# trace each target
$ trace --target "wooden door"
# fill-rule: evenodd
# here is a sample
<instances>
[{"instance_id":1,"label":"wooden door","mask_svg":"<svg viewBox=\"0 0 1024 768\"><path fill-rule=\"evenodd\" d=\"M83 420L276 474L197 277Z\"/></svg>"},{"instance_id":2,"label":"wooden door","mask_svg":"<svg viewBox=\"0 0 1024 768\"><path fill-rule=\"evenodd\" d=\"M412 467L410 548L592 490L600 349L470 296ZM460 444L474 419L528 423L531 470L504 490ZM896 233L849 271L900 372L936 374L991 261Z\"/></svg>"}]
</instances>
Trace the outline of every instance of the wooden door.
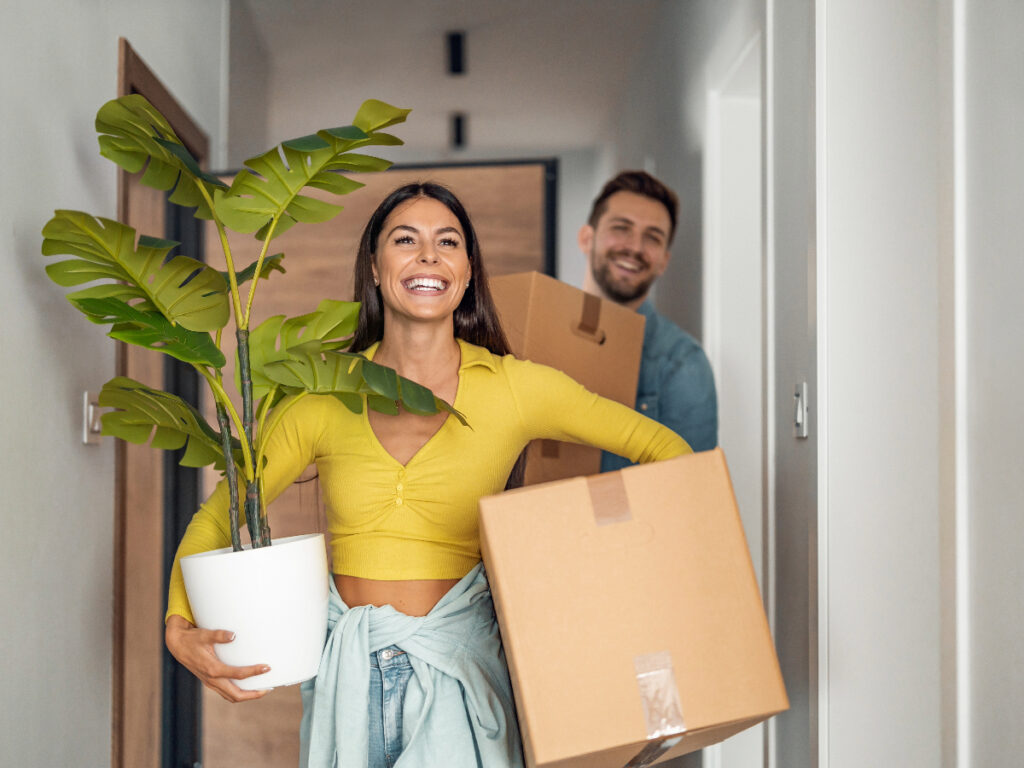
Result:
<instances>
[{"instance_id":1,"label":"wooden door","mask_svg":"<svg viewBox=\"0 0 1024 768\"><path fill-rule=\"evenodd\" d=\"M271 253L284 252L285 275L275 274L259 287L253 311L254 325L275 314L294 316L313 310L323 298L352 300L355 256L362 230L374 209L393 188L414 181L436 181L450 187L468 209L481 245L483 259L490 276L531 270L552 273L554 261L554 163L540 162L397 168L382 173L358 176L367 186L339 200L346 208L334 220L322 224L296 226L274 241ZM301 704L298 685L276 690L259 700L234 706L204 688L202 704L202 751L204 768L265 768L297 764ZM271 505L268 512L274 537L327 530L314 467ZM231 236L230 241L236 264L249 264L257 254L252 236ZM215 232L208 228L206 251L209 263L220 268L217 255L222 252ZM204 486L211 489L219 476L209 470Z\"/></svg>"}]
</instances>

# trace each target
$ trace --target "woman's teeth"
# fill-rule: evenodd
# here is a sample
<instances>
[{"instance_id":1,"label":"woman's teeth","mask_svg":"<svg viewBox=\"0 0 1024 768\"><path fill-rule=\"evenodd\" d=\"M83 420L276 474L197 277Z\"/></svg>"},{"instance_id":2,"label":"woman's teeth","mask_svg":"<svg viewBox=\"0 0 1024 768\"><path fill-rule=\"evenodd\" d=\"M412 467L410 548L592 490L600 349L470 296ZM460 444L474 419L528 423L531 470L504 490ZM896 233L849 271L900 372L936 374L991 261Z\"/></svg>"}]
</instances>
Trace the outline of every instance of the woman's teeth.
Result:
<instances>
[{"instance_id":1,"label":"woman's teeth","mask_svg":"<svg viewBox=\"0 0 1024 768\"><path fill-rule=\"evenodd\" d=\"M403 283L406 288L410 290L442 291L446 288L446 284L443 280L432 278L413 278Z\"/></svg>"}]
</instances>

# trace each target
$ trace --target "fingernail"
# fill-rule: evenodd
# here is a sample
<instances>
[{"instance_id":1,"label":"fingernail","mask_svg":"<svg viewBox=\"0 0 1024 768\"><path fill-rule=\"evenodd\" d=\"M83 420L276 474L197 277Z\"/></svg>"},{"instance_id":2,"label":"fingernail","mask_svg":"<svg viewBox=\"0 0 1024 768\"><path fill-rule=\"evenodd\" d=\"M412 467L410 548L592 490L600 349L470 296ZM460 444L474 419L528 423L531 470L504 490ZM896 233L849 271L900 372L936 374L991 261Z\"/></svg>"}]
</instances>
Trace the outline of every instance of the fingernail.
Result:
<instances>
[{"instance_id":1,"label":"fingernail","mask_svg":"<svg viewBox=\"0 0 1024 768\"><path fill-rule=\"evenodd\" d=\"M266 673L270 671L271 670L270 666L264 665L261 669L261 673Z\"/></svg>"},{"instance_id":2,"label":"fingernail","mask_svg":"<svg viewBox=\"0 0 1024 768\"><path fill-rule=\"evenodd\" d=\"M234 641L234 640L236 636L234 632L230 632L229 642Z\"/></svg>"}]
</instances>

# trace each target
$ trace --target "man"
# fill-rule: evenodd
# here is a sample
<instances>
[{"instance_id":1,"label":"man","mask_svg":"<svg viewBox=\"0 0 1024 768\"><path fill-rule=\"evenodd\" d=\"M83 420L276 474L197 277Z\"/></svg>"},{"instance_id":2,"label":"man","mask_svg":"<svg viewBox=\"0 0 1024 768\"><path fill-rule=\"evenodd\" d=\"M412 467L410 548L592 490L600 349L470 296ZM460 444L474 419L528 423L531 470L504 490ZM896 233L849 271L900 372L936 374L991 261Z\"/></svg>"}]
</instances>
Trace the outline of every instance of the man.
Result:
<instances>
[{"instance_id":1,"label":"man","mask_svg":"<svg viewBox=\"0 0 1024 768\"><path fill-rule=\"evenodd\" d=\"M697 451L713 449L717 444L717 401L711 367L700 345L688 334L657 312L647 298L652 284L666 269L670 257L669 250L676 226L678 203L676 194L659 181L644 171L624 171L608 182L594 201L588 222L579 231L578 242L588 261L588 268L583 287L585 291L634 309L645 316L646 321L636 404L636 409L676 431ZM602 459L602 471L613 471L629 465L628 460L606 453Z\"/></svg>"}]
</instances>

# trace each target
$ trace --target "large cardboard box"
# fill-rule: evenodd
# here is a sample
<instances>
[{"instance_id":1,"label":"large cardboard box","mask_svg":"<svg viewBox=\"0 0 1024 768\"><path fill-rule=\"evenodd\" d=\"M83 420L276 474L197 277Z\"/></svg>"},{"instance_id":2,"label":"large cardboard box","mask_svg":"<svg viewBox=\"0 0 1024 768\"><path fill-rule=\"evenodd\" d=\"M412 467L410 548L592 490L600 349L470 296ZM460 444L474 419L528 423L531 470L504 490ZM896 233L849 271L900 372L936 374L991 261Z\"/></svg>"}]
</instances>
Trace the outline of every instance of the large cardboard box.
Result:
<instances>
[{"instance_id":1,"label":"large cardboard box","mask_svg":"<svg viewBox=\"0 0 1024 768\"><path fill-rule=\"evenodd\" d=\"M480 500L482 548L511 673L527 761L530 768L618 768L651 764L713 744L789 707L723 454L718 449L610 473L529 487Z\"/></svg>"},{"instance_id":2,"label":"large cardboard box","mask_svg":"<svg viewBox=\"0 0 1024 768\"><path fill-rule=\"evenodd\" d=\"M635 403L644 330L645 318L633 310L589 294L537 271L491 278L490 287L505 330L515 356L561 369L593 392L633 407ZM525 481L527 485L582 475L597 474L600 470L600 450L591 447L546 440L535 441L529 448Z\"/></svg>"}]
</instances>

